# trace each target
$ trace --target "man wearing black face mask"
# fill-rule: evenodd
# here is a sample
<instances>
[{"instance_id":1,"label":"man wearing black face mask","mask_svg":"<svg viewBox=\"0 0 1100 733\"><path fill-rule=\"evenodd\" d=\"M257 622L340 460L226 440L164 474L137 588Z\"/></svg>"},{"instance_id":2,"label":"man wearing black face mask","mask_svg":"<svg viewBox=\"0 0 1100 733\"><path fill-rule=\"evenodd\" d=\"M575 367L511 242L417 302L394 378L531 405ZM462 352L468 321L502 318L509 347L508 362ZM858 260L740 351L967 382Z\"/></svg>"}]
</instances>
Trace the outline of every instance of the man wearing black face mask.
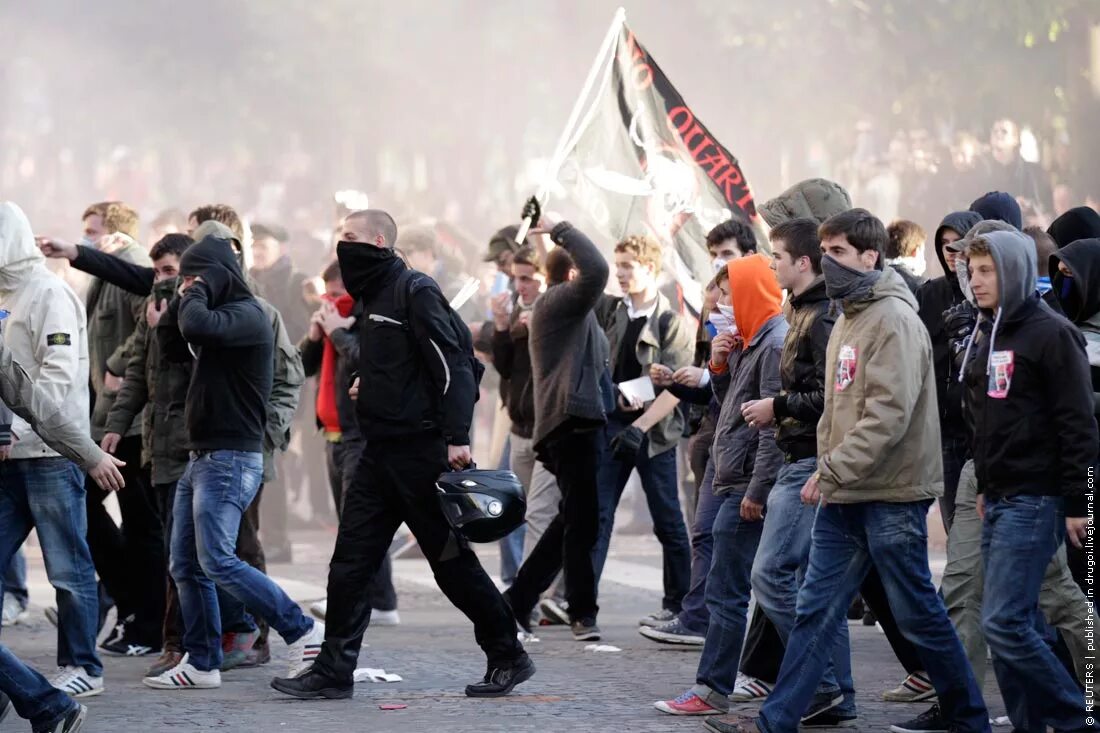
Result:
<instances>
[{"instance_id":1,"label":"man wearing black face mask","mask_svg":"<svg viewBox=\"0 0 1100 733\"><path fill-rule=\"evenodd\" d=\"M414 277L425 286L408 290L401 309L397 287L410 282L401 276L408 269L392 248L398 231L390 215L380 210L365 210L351 213L344 222L337 250L346 290L362 304L358 411L365 444L353 482L346 494L328 580L327 630L323 649L308 672L294 679L274 679L273 688L298 698L350 698L353 692L353 674L371 613L367 585L381 565L396 530L403 521L411 528L443 592L474 624L476 638L489 660L485 679L466 688L468 697L503 696L534 674L534 666L517 639L510 610L466 542L450 528L439 506L435 484L441 472L470 465L469 432L477 386L471 363L452 322L448 304L434 282L419 273Z\"/></svg>"}]
</instances>

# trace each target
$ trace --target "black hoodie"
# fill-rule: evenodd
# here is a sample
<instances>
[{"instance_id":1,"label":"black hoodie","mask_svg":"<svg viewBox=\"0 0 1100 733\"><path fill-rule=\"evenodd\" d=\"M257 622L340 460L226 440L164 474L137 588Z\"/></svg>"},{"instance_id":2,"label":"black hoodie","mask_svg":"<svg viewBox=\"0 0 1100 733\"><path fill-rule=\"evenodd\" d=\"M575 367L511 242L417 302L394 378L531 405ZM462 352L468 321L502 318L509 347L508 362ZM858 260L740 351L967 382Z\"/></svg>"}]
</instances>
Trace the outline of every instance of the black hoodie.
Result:
<instances>
[{"instance_id":1,"label":"black hoodie","mask_svg":"<svg viewBox=\"0 0 1100 733\"><path fill-rule=\"evenodd\" d=\"M1052 222L1047 232L1055 241L1060 249L1078 240L1100 238L1100 213L1085 205L1068 210Z\"/></svg>"},{"instance_id":2,"label":"black hoodie","mask_svg":"<svg viewBox=\"0 0 1100 733\"><path fill-rule=\"evenodd\" d=\"M993 498L1021 495L1064 496L1066 513L1070 518L1087 516L1087 495L1091 492L1089 472L1096 463L1098 438L1083 337L1073 325L1041 302L1034 288L1037 266L1033 240L1019 232L1000 232L985 234L997 270L1000 310L995 313L984 310L964 358L962 372L968 413L974 429L972 451L980 493Z\"/></svg>"},{"instance_id":3,"label":"black hoodie","mask_svg":"<svg viewBox=\"0 0 1100 733\"><path fill-rule=\"evenodd\" d=\"M1090 366L1094 397L1094 411L1100 416L1100 237L1073 242L1052 255L1050 259L1050 270L1052 277L1052 292L1058 295L1066 316L1077 325L1085 337ZM1057 266L1063 262L1073 275L1068 279Z\"/></svg>"},{"instance_id":4,"label":"black hoodie","mask_svg":"<svg viewBox=\"0 0 1100 733\"><path fill-rule=\"evenodd\" d=\"M178 302L179 331L197 356L189 389L185 417L192 451L230 450L261 453L263 446L268 404L272 386L274 338L270 323L248 286L229 241L208 236L186 250L180 260L180 275L199 277Z\"/></svg>"},{"instance_id":5,"label":"black hoodie","mask_svg":"<svg viewBox=\"0 0 1100 733\"><path fill-rule=\"evenodd\" d=\"M972 227L981 221L981 216L975 212L961 211L948 214L937 229L933 239L933 246L946 275L924 282L916 293L919 309L919 315L929 332L932 343L941 428L943 437L965 437L965 426L961 411L962 394L957 382L951 378L952 357L947 334L944 328L943 312L964 299L956 274L949 270L940 242L944 230L949 229L964 237Z\"/></svg>"}]
</instances>

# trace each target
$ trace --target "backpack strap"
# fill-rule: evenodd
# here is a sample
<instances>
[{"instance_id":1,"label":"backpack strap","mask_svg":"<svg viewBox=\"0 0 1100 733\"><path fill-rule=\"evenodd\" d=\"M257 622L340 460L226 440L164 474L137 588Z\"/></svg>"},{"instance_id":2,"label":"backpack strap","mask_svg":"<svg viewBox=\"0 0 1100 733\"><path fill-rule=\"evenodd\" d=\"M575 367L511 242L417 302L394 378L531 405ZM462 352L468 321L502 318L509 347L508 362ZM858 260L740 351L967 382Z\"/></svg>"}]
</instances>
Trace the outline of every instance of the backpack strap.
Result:
<instances>
[{"instance_id":1,"label":"backpack strap","mask_svg":"<svg viewBox=\"0 0 1100 733\"><path fill-rule=\"evenodd\" d=\"M409 316L409 300L419 290L430 285L430 280L421 273L410 268L406 268L399 276L395 283L394 305L396 313L399 314L405 330L411 331L411 322Z\"/></svg>"}]
</instances>

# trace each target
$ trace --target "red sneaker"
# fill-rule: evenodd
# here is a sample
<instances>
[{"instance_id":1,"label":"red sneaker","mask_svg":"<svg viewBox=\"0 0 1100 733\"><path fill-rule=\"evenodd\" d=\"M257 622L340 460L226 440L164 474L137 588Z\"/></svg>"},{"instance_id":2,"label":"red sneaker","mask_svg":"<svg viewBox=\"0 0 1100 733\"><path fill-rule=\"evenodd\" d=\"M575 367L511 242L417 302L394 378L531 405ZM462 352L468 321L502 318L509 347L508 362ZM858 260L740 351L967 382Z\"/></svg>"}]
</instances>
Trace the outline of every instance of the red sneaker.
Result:
<instances>
[{"instance_id":1,"label":"red sneaker","mask_svg":"<svg viewBox=\"0 0 1100 733\"><path fill-rule=\"evenodd\" d=\"M728 711L715 708L694 692L689 690L674 700L655 702L654 707L658 710L667 714L682 716L720 715Z\"/></svg>"}]
</instances>

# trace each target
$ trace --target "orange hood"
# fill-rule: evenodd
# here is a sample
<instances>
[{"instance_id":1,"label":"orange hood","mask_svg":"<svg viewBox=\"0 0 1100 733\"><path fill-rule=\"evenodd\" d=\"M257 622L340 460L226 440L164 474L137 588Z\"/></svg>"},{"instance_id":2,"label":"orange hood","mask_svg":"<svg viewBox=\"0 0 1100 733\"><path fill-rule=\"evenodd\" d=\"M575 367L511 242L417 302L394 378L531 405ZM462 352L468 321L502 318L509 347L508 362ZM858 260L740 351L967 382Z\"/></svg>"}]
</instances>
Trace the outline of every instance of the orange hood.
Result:
<instances>
[{"instance_id":1,"label":"orange hood","mask_svg":"<svg viewBox=\"0 0 1100 733\"><path fill-rule=\"evenodd\" d=\"M774 273L771 269L768 257L762 254L756 254L730 261L727 266L729 275L731 298L737 328L746 349L762 326L770 319L782 313L782 293Z\"/></svg>"}]
</instances>

